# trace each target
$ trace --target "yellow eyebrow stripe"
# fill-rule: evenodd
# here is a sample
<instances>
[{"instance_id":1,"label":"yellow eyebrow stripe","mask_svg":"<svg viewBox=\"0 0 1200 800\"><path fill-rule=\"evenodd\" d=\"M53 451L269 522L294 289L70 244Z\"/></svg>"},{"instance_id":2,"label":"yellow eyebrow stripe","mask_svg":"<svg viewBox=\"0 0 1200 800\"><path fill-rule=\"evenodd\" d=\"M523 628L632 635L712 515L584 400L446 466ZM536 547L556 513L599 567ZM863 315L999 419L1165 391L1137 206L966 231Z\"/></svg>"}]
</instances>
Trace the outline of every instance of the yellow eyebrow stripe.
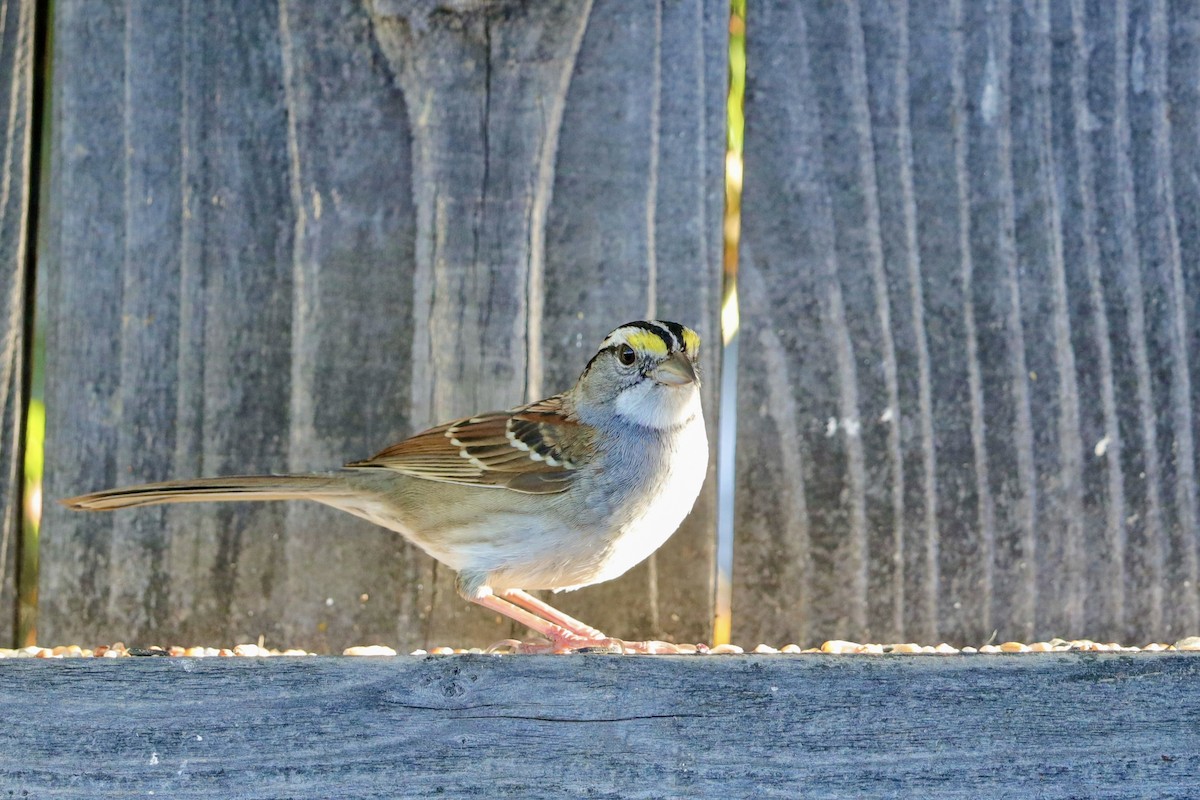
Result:
<instances>
[{"instance_id":1,"label":"yellow eyebrow stripe","mask_svg":"<svg viewBox=\"0 0 1200 800\"><path fill-rule=\"evenodd\" d=\"M644 330L634 330L625 335L625 342L638 351L651 353L656 355L665 356L668 352L666 344L660 336L655 333Z\"/></svg>"},{"instance_id":2,"label":"yellow eyebrow stripe","mask_svg":"<svg viewBox=\"0 0 1200 800\"><path fill-rule=\"evenodd\" d=\"M695 353L699 351L701 341L699 335L690 328L684 327L683 336L684 344L687 351L691 353Z\"/></svg>"}]
</instances>

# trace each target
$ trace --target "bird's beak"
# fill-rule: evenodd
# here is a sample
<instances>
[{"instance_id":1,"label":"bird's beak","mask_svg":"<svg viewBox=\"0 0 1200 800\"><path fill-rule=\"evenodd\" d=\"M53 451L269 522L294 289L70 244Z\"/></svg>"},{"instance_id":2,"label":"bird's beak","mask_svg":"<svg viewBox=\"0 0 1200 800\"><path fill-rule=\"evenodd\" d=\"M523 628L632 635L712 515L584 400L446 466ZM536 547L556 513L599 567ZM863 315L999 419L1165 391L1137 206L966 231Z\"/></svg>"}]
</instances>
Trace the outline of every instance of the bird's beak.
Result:
<instances>
[{"instance_id":1,"label":"bird's beak","mask_svg":"<svg viewBox=\"0 0 1200 800\"><path fill-rule=\"evenodd\" d=\"M671 386L681 386L698 382L698 377L690 360L686 354L680 352L674 354L656 367L653 371L652 376L657 382Z\"/></svg>"}]
</instances>

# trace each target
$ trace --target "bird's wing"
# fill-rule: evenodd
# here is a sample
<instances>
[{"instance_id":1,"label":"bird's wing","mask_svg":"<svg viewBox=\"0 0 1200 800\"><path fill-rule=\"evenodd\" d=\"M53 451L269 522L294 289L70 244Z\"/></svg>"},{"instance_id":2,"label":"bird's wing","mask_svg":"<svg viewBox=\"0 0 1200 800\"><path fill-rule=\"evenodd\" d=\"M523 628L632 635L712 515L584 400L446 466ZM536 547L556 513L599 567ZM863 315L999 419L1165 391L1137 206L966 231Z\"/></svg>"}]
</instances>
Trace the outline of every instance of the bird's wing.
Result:
<instances>
[{"instance_id":1,"label":"bird's wing","mask_svg":"<svg viewBox=\"0 0 1200 800\"><path fill-rule=\"evenodd\" d=\"M347 464L348 469L391 469L410 476L434 481L509 489L526 493L545 494L566 491L577 469L576 459L591 447L591 429L566 414L562 395L556 396L504 412L490 412L436 426L393 445L369 459Z\"/></svg>"}]
</instances>

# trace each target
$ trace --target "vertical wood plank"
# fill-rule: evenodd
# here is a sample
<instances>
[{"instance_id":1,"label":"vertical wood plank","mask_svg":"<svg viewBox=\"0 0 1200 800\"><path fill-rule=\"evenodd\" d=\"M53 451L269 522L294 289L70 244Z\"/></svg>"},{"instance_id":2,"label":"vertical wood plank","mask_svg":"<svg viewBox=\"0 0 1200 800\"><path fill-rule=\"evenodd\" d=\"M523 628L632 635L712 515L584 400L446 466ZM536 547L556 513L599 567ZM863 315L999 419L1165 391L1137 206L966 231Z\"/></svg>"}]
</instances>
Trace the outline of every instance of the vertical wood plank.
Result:
<instances>
[{"instance_id":1,"label":"vertical wood plank","mask_svg":"<svg viewBox=\"0 0 1200 800\"><path fill-rule=\"evenodd\" d=\"M368 16L350 2L320 8L304 2L284 2L278 12L287 117L288 176L293 214L292 278L294 282L288 471L319 471L402 438L426 421L412 418L409 391L412 377L414 212L409 190L412 159L407 110L382 62ZM324 651L344 639L402 641L407 648L422 645L429 632L420 588L426 556L393 533L322 506L288 504L285 531L286 576L271 600L290 640L312 640ZM331 547L331 531L346 540Z\"/></svg>"},{"instance_id":2,"label":"vertical wood plank","mask_svg":"<svg viewBox=\"0 0 1200 800\"><path fill-rule=\"evenodd\" d=\"M933 411L932 360L927 330L922 255L920 248L914 171L913 110L910 103L911 85L908 64L913 43L907 3L870 3L863 5L862 14L875 155L882 249L888 282L890 334L896 352L897 396L892 415L903 413L909 424L892 425L900 438L902 502L894 523L896 585L894 595L902 629L912 636L931 639L937 615L938 572L933 569L939 535L936 450ZM913 75L920 95L925 92L921 72ZM974 379L968 369L968 386L974 392ZM971 403L973 425L977 404Z\"/></svg>"},{"instance_id":3,"label":"vertical wood plank","mask_svg":"<svg viewBox=\"0 0 1200 800\"><path fill-rule=\"evenodd\" d=\"M860 460L850 465L861 428L853 382L856 366L845 318L844 294L838 282L834 236L819 113L804 10L799 5L763 6L747 26L748 61L746 155L748 175L759 174L757 189L748 179L743 197L744 254L739 275L746 321L740 354L749 383L739 390L739 480L743 486L740 507L757 515L766 523L752 528L741 511L735 546L744 556L735 555L734 636L755 628L760 618L751 610L769 602L787 617L789 595L803 591L809 616L783 631L784 639L805 638L825 630L842 637L865 627L862 573L865 539ZM803 475L789 475L805 491L807 520L782 519L774 503L773 476L781 475L779 464L798 465ZM800 522L807 552L783 551L768 563L748 556L772 538L768 531ZM791 208L787 215L812 221L807 225L767 224L759 241L755 226L770 219L761 205L784 201ZM777 32L777 48L752 51L753 30ZM751 117L750 110L766 97L778 114ZM804 411L789 419L796 407L793 387L805 385ZM786 575L783 566L801 568L808 585ZM757 159L774 163L770 169L754 168ZM750 629L739 629L738 608L749 611L740 618ZM757 52L757 68L750 70L750 52ZM789 284L786 292L774 291L779 283ZM783 455L795 446L795 457Z\"/></svg>"},{"instance_id":4,"label":"vertical wood plank","mask_svg":"<svg viewBox=\"0 0 1200 800\"><path fill-rule=\"evenodd\" d=\"M52 309L69 310L50 319L50 498L90 486L186 475L327 468L366 455L406 430L407 253L411 253L411 206L392 187L408 183L403 107L375 56L367 18L348 4L327 7L287 29L286 7L147 4L108 17L65 4L59 18L60 71L57 89L54 247L47 257ZM263 506L157 509L91 519L49 508L43 588L47 637L60 640L244 641L257 639L335 649L354 638L420 637L411 581L395 580L414 559L397 537L349 518L326 518L307 507ZM313 127L324 91L336 93L344 106L330 112L339 125ZM311 69L295 82L290 35L306 41ZM99 218L106 232L123 231L124 244L86 239L86 220ZM80 406L80 394L104 386L103 415ZM92 354L78 352L79 341L116 349ZM102 109L113 117L101 132L91 128ZM101 461L72 459L79 451L95 453ZM117 204L107 186L126 186ZM100 168L118 173L94 181Z\"/></svg>"},{"instance_id":5,"label":"vertical wood plank","mask_svg":"<svg viewBox=\"0 0 1200 800\"><path fill-rule=\"evenodd\" d=\"M412 410L420 418L441 421L542 396L540 325L544 266L545 220L553 186L554 159L566 92L591 8L591 2L521 6L464 2L452 11L437 2L377 0L371 8L375 35L403 92L413 126L413 200L416 207L417 231L413 293L414 320ZM478 641L512 635L508 622L473 608L456 595L454 573L435 564L425 578L434 626Z\"/></svg>"},{"instance_id":6,"label":"vertical wood plank","mask_svg":"<svg viewBox=\"0 0 1200 800\"><path fill-rule=\"evenodd\" d=\"M1095 364L1095 370L1078 370L1081 396L1099 401L1082 404L1080 421L1084 444L1092 443L1093 456L1099 449L1106 457L1085 458L1083 476L1085 497L1093 500L1087 504L1096 531L1104 527L1086 577L1087 593L1095 602L1088 602L1085 623L1090 628L1106 623L1118 636L1126 630L1125 561L1127 538L1125 479L1122 454L1123 436L1119 425L1113 335L1100 261L1099 201L1095 184L1098 150L1093 138L1097 125L1089 107L1089 50L1095 40L1088 32L1084 0L1072 0L1069 10L1057 5L1054 10L1070 17L1059 24L1071 32L1069 47L1069 97L1059 101L1069 105L1072 114L1064 116L1074 160L1074 195L1068 195L1067 206L1078 215L1079 225L1064 227L1067 263L1082 263L1083 270L1075 272L1079 339L1075 347L1083 364Z\"/></svg>"},{"instance_id":7,"label":"vertical wood plank","mask_svg":"<svg viewBox=\"0 0 1200 800\"><path fill-rule=\"evenodd\" d=\"M734 637L756 640L898 637L978 644L988 639L1063 636L1171 640L1197 625L1196 372L1195 360L1196 240L1197 20L1188 5L1154 0L1099 5L1029 0L951 3L884 1L837 4L762 3L750 21L743 243L744 356Z\"/></svg>"},{"instance_id":8,"label":"vertical wood plank","mask_svg":"<svg viewBox=\"0 0 1200 800\"><path fill-rule=\"evenodd\" d=\"M1200 522L1197 517L1195 424L1190 361L1197 357L1186 348L1198 316L1195 298L1188 299L1183 275L1173 161L1169 57L1173 32L1169 26L1167 2L1131 3L1132 90L1130 110L1133 133L1142 146L1134 148L1135 190L1139 210L1138 229L1147 268L1145 289L1152 308L1149 333L1155 354L1154 391L1159 408L1157 435L1163 456L1164 534L1162 543L1164 564L1163 586L1164 626L1175 633L1194 629L1200 621L1197 551Z\"/></svg>"},{"instance_id":9,"label":"vertical wood plank","mask_svg":"<svg viewBox=\"0 0 1200 800\"><path fill-rule=\"evenodd\" d=\"M1012 621L1014 635L1024 639L1034 635L1036 611L1046 587L1039 585L1037 566L1046 555L1038 550L1037 523L1039 492L1036 468L1031 377L1026 331L1022 319L1023 297L1028 288L1020 279L1013 121L1013 76L1016 70L1013 61L1012 7L1006 1L982 8L970 3L968 28L981 32L975 46L988 54L981 66L975 58L964 63L966 84L976 86L980 113L973 116L967 172L995 176L995 181L973 181L971 220L976 233L972 247L977 276L972 297L978 309L978 334L983 400L989 422L983 444L989 462L988 491L995 498L997 563L995 590L991 603L997 617Z\"/></svg>"},{"instance_id":10,"label":"vertical wood plank","mask_svg":"<svg viewBox=\"0 0 1200 800\"><path fill-rule=\"evenodd\" d=\"M262 100L262 87L281 83L275 17L265 5L245 14L227 4L180 5L133 2L124 8L62 5L56 19L57 62L52 150L55 167L51 197L48 306L56 311L48 322L48 498L60 498L81 487L153 479L170 475L277 470L285 464L287 391L290 374L290 230L275 220L289 200L282 96ZM231 620L271 620L267 595L280 561L279 538L257 532L281 525L282 506L172 509L90 520L50 505L47 510L42 595L47 623L42 632L53 639L91 637L134 639L149 635L204 640L224 631ZM238 638L280 633L255 623L239 625ZM222 47L211 40L221 30Z\"/></svg>"},{"instance_id":11,"label":"vertical wood plank","mask_svg":"<svg viewBox=\"0 0 1200 800\"><path fill-rule=\"evenodd\" d=\"M3 305L3 317L0 323L0 642L11 642L15 637L19 540L22 533L20 524L22 449L26 389L26 344L32 322L27 316L29 225L30 204L36 189L31 183L34 47L34 0L0 0L0 121L0 150L3 160L0 184L0 301Z\"/></svg>"},{"instance_id":12,"label":"vertical wood plank","mask_svg":"<svg viewBox=\"0 0 1200 800\"><path fill-rule=\"evenodd\" d=\"M1125 378L1117 382L1118 429L1122 435L1121 447L1105 457L1119 458L1127 504L1124 567L1127 589L1126 632L1141 626L1162 627L1161 584L1161 545L1163 520L1158 443L1154 434L1158 413L1151 391L1151 357L1147 339L1141 256L1136 235L1134 181L1131 151L1133 145L1129 114L1128 4L1118 3L1110 19L1089 15L1084 24L1096 39L1092 57L1100 79L1092 83L1100 101L1091 103L1100 123L1093 137L1102 160L1112 165L1109 170L1098 170L1093 183L1097 186L1101 272L1106 287L1105 300L1113 316L1114 370Z\"/></svg>"},{"instance_id":13,"label":"vertical wood plank","mask_svg":"<svg viewBox=\"0 0 1200 800\"><path fill-rule=\"evenodd\" d=\"M63 4L57 23L51 220L46 265L50 301L48 498L119 483L226 472L328 469L443 419L562 390L573 381L605 331L652 308L686 318L715 340L726 30L722 4L709 0L663 5L649 29L631 28L619 3L577 4L327 3L225 1L200 4ZM389 532L308 504L250 504L82 515L49 508L44 549L45 640L212 641L248 640L334 651L354 642L383 641L407 648L443 643L480 645L521 632L457 598L451 573ZM637 583L642 605L598 620L618 634L705 637L710 613L711 497L706 497L660 576ZM580 191L645 223L640 232L598 228L563 176L585 174L596 154L566 143L576 136L620 143L629 126L648 125L631 111L658 103L656 133L624 143L608 174L632 194L590 185ZM605 59L614 41L628 54L684 52L683 68L664 69L661 87L650 87L633 59L611 65L636 91L616 103L604 74L576 66ZM612 251L632 241L634 258L620 261L632 284L593 271ZM562 321L604 308L588 320L586 341L563 335ZM560 298L555 285L598 285L588 303ZM602 613L613 603L601 592L590 602Z\"/></svg>"},{"instance_id":14,"label":"vertical wood plank","mask_svg":"<svg viewBox=\"0 0 1200 800\"><path fill-rule=\"evenodd\" d=\"M547 352L547 389L570 386L606 331L626 321L646 317L676 320L695 328L703 336L703 399L710 443L710 479L689 518L655 555L617 580L555 598L554 603L614 636L705 642L711 637L716 515L715 454L720 357L721 216L724 184L725 111L728 62L728 4L719 0L656 3L595 2L568 97L547 235L547 282L542 336Z\"/></svg>"},{"instance_id":15,"label":"vertical wood plank","mask_svg":"<svg viewBox=\"0 0 1200 800\"><path fill-rule=\"evenodd\" d=\"M1174 234L1178 250L1172 254L1172 285L1178 294L1173 303L1173 349L1186 360L1186 369L1176 370L1173 401L1181 407L1177 420L1181 450L1192 449L1192 462L1179 456L1177 502L1187 510L1179 529L1186 532L1189 518L1193 529L1200 528L1197 516L1200 464L1200 309L1194 299L1200 295L1200 80L1200 9L1191 3L1172 2L1161 13L1170 34L1168 49L1162 53L1167 63L1164 90L1166 119L1158 118L1167 136L1169 151L1162 155L1170 163ZM1200 583L1196 573L1200 537L1178 539L1181 571L1175 575L1180 582ZM1177 617L1177 624L1190 630L1200 626L1196 604L1200 602L1200 586L1179 604L1187 612ZM1190 418L1181 412L1190 408ZM1188 388L1191 397L1183 397ZM1160 31L1164 22L1158 21Z\"/></svg>"},{"instance_id":16,"label":"vertical wood plank","mask_svg":"<svg viewBox=\"0 0 1200 800\"><path fill-rule=\"evenodd\" d=\"M1020 315L1027 345L1025 367L1028 373L1033 452L1038 495L1036 522L1036 582L1039 602L1038 623L1041 632L1082 630L1083 519L1078 389L1062 251L1061 212L1055 176L1061 173L1053 149L1050 110L1051 73L1049 8L1045 2L1023 2L1012 7L1011 44L1011 95L1026 101L1010 103L1016 251L1021 293Z\"/></svg>"},{"instance_id":17,"label":"vertical wood plank","mask_svg":"<svg viewBox=\"0 0 1200 800\"><path fill-rule=\"evenodd\" d=\"M111 593L109 547L116 517L96 519L86 529L54 507L52 499L65 496L71 486L92 485L93 476L116 478L117 427L113 418L119 326L115 288L122 284L119 269L123 244L117 233L123 231L116 202L103 207L98 201L106 186L122 185L117 169L121 126L113 91L87 92L88 78L95 84L103 74L112 82L125 73L119 60L111 54L97 61L98 54L83 45L88 41L123 42L123 24L107 7L95 9L85 26L64 24L69 9L61 6L53 33L56 50L79 53L76 65L61 63L52 90L50 199L41 268L48 308L86 309L86 327L78 314L52 314L46 321L47 422L45 492L47 500L40 543L39 619L41 637L79 635L104 614ZM66 280L58 265L88 265ZM60 371L72 380L59 382L54 376ZM63 181L67 174L78 175L78 180Z\"/></svg>"}]
</instances>

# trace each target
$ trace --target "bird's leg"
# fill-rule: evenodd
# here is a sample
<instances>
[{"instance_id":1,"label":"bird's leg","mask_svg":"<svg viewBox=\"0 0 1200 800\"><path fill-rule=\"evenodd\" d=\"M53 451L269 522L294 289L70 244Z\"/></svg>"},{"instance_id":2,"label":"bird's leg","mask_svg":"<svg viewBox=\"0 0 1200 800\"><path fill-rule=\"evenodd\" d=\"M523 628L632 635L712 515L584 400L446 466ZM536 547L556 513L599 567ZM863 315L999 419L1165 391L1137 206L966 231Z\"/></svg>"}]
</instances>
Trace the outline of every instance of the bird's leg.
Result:
<instances>
[{"instance_id":1,"label":"bird's leg","mask_svg":"<svg viewBox=\"0 0 1200 800\"><path fill-rule=\"evenodd\" d=\"M602 648L613 652L634 653L652 653L679 652L675 646L664 642L627 642L606 636L601 632L564 613L522 590L516 589L502 590L502 595L495 594L487 582L487 574L459 571L457 586L459 594L465 599L516 621L550 640L551 646L532 645L508 640L504 644L514 646L516 651L525 653L544 652L560 652L589 648Z\"/></svg>"},{"instance_id":2,"label":"bird's leg","mask_svg":"<svg viewBox=\"0 0 1200 800\"><path fill-rule=\"evenodd\" d=\"M673 654L681 652L677 646L671 643L654 640L639 642L631 642L609 637L601 632L562 612L523 590L514 589L503 592L504 598L577 635L594 641L594 646L610 647L615 643L619 643L623 653L650 654ZM590 645L574 645L578 647Z\"/></svg>"},{"instance_id":3,"label":"bird's leg","mask_svg":"<svg viewBox=\"0 0 1200 800\"><path fill-rule=\"evenodd\" d=\"M514 604L566 629L580 637L595 640L605 640L610 639L605 634L560 611L542 600L520 589L511 589L502 592L502 596Z\"/></svg>"},{"instance_id":4,"label":"bird's leg","mask_svg":"<svg viewBox=\"0 0 1200 800\"><path fill-rule=\"evenodd\" d=\"M623 644L619 641L602 637L583 636L561 625L543 618L507 600L492 594L487 594L479 597L470 598L472 602L499 613L547 637L552 643L551 652L576 649L587 647L604 647ZM534 651L539 648L521 647L523 651Z\"/></svg>"}]
</instances>

